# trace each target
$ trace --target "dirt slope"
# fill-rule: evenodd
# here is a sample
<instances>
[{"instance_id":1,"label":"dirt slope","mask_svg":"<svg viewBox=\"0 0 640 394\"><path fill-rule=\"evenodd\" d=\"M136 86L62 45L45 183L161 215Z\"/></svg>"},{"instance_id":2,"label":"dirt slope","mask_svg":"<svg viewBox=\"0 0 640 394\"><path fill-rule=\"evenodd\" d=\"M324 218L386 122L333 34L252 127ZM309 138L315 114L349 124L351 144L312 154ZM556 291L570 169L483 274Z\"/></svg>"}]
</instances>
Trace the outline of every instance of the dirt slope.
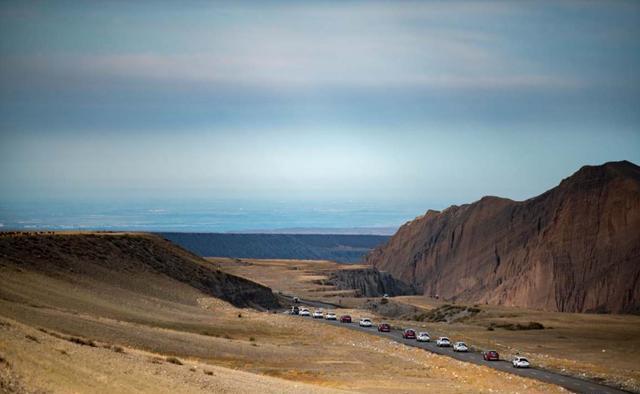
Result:
<instances>
[{"instance_id":1,"label":"dirt slope","mask_svg":"<svg viewBox=\"0 0 640 394\"><path fill-rule=\"evenodd\" d=\"M640 306L640 167L624 161L584 167L556 187L537 197L521 202L495 197L486 197L472 204L451 207L441 212L432 211L402 226L387 244L373 251L367 258L368 263L424 290L426 295L436 295L448 299L574 312L639 312Z\"/></svg>"},{"instance_id":2,"label":"dirt slope","mask_svg":"<svg viewBox=\"0 0 640 394\"><path fill-rule=\"evenodd\" d=\"M278 306L276 299L269 288L236 276L230 275L213 268L209 263L197 256L154 235L140 234L57 233L45 234L19 233L0 233L0 267L7 267L44 273L54 277L70 277L99 280L104 283L116 283L121 287L127 283L139 292L156 294L158 289L149 288L144 282L132 284L131 279L141 274L152 274L156 276L165 276L208 294L220 298L240 307L274 308Z\"/></svg>"}]
</instances>

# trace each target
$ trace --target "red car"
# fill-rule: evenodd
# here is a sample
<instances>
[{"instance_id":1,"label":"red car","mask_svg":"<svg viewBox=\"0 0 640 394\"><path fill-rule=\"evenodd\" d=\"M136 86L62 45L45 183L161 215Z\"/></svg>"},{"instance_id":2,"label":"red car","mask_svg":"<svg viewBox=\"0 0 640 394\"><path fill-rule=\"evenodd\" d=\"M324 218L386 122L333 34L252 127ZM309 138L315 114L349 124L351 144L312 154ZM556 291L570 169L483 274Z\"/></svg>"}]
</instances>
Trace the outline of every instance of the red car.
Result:
<instances>
[{"instance_id":1,"label":"red car","mask_svg":"<svg viewBox=\"0 0 640 394\"><path fill-rule=\"evenodd\" d=\"M482 353L484 361L498 361L499 359L499 355L497 351L490 350L492 351L486 351Z\"/></svg>"},{"instance_id":2,"label":"red car","mask_svg":"<svg viewBox=\"0 0 640 394\"><path fill-rule=\"evenodd\" d=\"M416 332L412 329L405 329L402 334L402 337L405 339L416 339Z\"/></svg>"},{"instance_id":3,"label":"red car","mask_svg":"<svg viewBox=\"0 0 640 394\"><path fill-rule=\"evenodd\" d=\"M352 320L350 315L344 315L340 317L340 322L343 323L352 323Z\"/></svg>"},{"instance_id":4,"label":"red car","mask_svg":"<svg viewBox=\"0 0 640 394\"><path fill-rule=\"evenodd\" d=\"M389 324L385 323L382 323L378 325L378 331L381 332L390 332L391 328Z\"/></svg>"}]
</instances>

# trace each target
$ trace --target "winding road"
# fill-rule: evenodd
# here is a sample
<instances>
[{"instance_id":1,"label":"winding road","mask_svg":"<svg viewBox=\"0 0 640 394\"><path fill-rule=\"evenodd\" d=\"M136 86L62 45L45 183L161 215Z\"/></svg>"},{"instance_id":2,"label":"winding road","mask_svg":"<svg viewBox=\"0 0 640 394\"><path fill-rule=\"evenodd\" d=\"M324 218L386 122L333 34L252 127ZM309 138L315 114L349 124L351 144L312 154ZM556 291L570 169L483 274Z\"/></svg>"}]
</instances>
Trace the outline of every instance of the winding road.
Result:
<instances>
[{"instance_id":1,"label":"winding road","mask_svg":"<svg viewBox=\"0 0 640 394\"><path fill-rule=\"evenodd\" d=\"M391 339L408 346L415 347L438 354L454 358L461 361L487 366L498 370L560 386L577 393L590 393L621 394L629 392L595 382L533 367L525 369L519 369L513 368L511 362L504 360L487 362L483 360L481 353L472 351L464 353L455 352L450 348L441 348L436 346L435 341L429 342L419 342L402 338L401 330L393 329L388 333L378 332L375 322L373 327L360 327L355 319L353 323L348 324L322 319L314 319L310 317L294 316L303 319L310 319L317 322L351 329ZM322 308L335 309L336 305L309 300L300 300L300 305Z\"/></svg>"}]
</instances>

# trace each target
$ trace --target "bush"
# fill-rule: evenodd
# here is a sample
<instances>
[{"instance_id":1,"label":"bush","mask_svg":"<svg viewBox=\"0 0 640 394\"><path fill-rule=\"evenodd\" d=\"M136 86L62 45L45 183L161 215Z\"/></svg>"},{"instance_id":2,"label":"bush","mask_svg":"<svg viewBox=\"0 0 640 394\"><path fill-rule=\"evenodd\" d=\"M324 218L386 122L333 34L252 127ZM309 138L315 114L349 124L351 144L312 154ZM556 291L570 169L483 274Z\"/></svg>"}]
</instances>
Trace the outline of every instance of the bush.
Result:
<instances>
[{"instance_id":1,"label":"bush","mask_svg":"<svg viewBox=\"0 0 640 394\"><path fill-rule=\"evenodd\" d=\"M93 347L97 347L96 343L94 341L78 337L69 337L67 340L70 342L80 345Z\"/></svg>"},{"instance_id":2,"label":"bush","mask_svg":"<svg viewBox=\"0 0 640 394\"><path fill-rule=\"evenodd\" d=\"M257 340L253 337L251 337L250 336L249 341L254 342Z\"/></svg>"},{"instance_id":3,"label":"bush","mask_svg":"<svg viewBox=\"0 0 640 394\"><path fill-rule=\"evenodd\" d=\"M183 365L183 362L179 359L176 357L167 357L166 360L167 362L178 365Z\"/></svg>"},{"instance_id":4,"label":"bush","mask_svg":"<svg viewBox=\"0 0 640 394\"><path fill-rule=\"evenodd\" d=\"M38 337L37 339L35 336L29 335L25 335L25 338L37 343L39 343Z\"/></svg>"},{"instance_id":5,"label":"bush","mask_svg":"<svg viewBox=\"0 0 640 394\"><path fill-rule=\"evenodd\" d=\"M529 322L528 324L514 323L503 323L497 324L499 323L492 322L488 329L501 328L512 331L527 330L540 330L545 328L541 323L537 322Z\"/></svg>"}]
</instances>

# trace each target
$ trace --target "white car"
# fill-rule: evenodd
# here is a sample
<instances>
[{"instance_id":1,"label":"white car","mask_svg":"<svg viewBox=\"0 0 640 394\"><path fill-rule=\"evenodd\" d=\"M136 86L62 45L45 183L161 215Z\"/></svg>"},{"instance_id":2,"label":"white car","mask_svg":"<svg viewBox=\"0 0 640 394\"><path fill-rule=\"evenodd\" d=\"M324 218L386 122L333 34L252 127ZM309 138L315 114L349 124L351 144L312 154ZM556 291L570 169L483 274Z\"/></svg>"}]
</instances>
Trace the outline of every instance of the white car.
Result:
<instances>
[{"instance_id":1,"label":"white car","mask_svg":"<svg viewBox=\"0 0 640 394\"><path fill-rule=\"evenodd\" d=\"M367 318L361 318L359 322L359 326L364 327L372 327L373 323L372 323L371 319Z\"/></svg>"},{"instance_id":2,"label":"white car","mask_svg":"<svg viewBox=\"0 0 640 394\"><path fill-rule=\"evenodd\" d=\"M301 308L299 311L299 315L302 316L309 316L311 315L310 311L306 308Z\"/></svg>"},{"instance_id":3,"label":"white car","mask_svg":"<svg viewBox=\"0 0 640 394\"><path fill-rule=\"evenodd\" d=\"M451 345L451 344L450 340L446 337L439 337L436 342L436 345L439 347L450 347Z\"/></svg>"},{"instance_id":4,"label":"white car","mask_svg":"<svg viewBox=\"0 0 640 394\"><path fill-rule=\"evenodd\" d=\"M324 316L323 311L321 309L317 309L313 312L312 317L314 318L318 318L322 319Z\"/></svg>"},{"instance_id":5,"label":"white car","mask_svg":"<svg viewBox=\"0 0 640 394\"><path fill-rule=\"evenodd\" d=\"M529 368L530 364L528 360L524 357L520 356L517 356L513 358L512 364L514 368Z\"/></svg>"},{"instance_id":6,"label":"white car","mask_svg":"<svg viewBox=\"0 0 640 394\"><path fill-rule=\"evenodd\" d=\"M431 340L430 336L428 332L420 332L417 336L416 340L419 342L428 342Z\"/></svg>"},{"instance_id":7,"label":"white car","mask_svg":"<svg viewBox=\"0 0 640 394\"><path fill-rule=\"evenodd\" d=\"M328 320L337 320L337 317L335 313L333 312L329 312L325 315L325 319Z\"/></svg>"},{"instance_id":8,"label":"white car","mask_svg":"<svg viewBox=\"0 0 640 394\"><path fill-rule=\"evenodd\" d=\"M453 350L456 352L468 352L468 348L466 344L463 342L456 342L453 346Z\"/></svg>"}]
</instances>

